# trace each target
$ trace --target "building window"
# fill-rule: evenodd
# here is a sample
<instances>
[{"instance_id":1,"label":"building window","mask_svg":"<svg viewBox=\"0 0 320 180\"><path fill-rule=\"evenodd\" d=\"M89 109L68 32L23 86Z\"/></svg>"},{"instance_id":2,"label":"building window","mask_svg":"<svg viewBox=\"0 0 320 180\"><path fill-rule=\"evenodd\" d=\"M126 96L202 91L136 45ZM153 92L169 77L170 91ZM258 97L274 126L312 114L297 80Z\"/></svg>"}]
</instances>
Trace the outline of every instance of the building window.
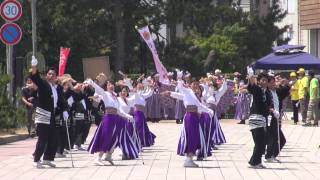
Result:
<instances>
[{"instance_id":1,"label":"building window","mask_svg":"<svg viewBox=\"0 0 320 180\"><path fill-rule=\"evenodd\" d=\"M287 0L287 3L288 9L287 9L289 14L295 14L297 10L297 0Z\"/></svg>"},{"instance_id":2,"label":"building window","mask_svg":"<svg viewBox=\"0 0 320 180\"><path fill-rule=\"evenodd\" d=\"M319 57L320 53L319 55L319 30L317 29L312 29L314 30L310 30L310 54L315 55L313 56Z\"/></svg>"}]
</instances>

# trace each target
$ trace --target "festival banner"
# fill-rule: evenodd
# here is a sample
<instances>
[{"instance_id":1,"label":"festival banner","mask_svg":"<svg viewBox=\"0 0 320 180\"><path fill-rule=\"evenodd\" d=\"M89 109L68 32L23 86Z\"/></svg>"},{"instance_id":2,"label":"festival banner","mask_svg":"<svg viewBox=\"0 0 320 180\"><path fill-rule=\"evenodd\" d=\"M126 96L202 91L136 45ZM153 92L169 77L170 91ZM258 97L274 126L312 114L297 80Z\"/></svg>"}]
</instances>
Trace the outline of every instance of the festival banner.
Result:
<instances>
[{"instance_id":1,"label":"festival banner","mask_svg":"<svg viewBox=\"0 0 320 180\"><path fill-rule=\"evenodd\" d=\"M66 68L68 57L70 52L70 48L65 48L61 47L60 50L60 55L59 70L59 76L62 76L64 73Z\"/></svg>"},{"instance_id":2,"label":"festival banner","mask_svg":"<svg viewBox=\"0 0 320 180\"><path fill-rule=\"evenodd\" d=\"M155 45L150 33L148 26L146 26L137 30L139 31L139 32L141 36L144 40L148 46L153 56L154 61L156 68L156 69L160 76L160 82L164 82L167 78L167 71L166 69L161 62L158 55Z\"/></svg>"}]
</instances>

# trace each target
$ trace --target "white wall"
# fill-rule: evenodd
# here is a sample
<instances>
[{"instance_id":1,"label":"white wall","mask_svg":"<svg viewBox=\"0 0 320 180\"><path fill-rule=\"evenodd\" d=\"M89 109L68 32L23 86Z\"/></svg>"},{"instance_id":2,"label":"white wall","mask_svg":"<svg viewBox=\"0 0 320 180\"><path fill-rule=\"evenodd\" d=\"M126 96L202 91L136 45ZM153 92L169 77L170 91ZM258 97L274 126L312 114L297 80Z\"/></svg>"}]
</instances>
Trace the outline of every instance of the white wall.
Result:
<instances>
[{"instance_id":1,"label":"white wall","mask_svg":"<svg viewBox=\"0 0 320 180\"><path fill-rule=\"evenodd\" d=\"M287 11L288 13L284 19L279 23L277 23L277 26L281 28L287 25L290 27L284 35L285 37L289 37L292 39L287 43L294 45L299 44L299 37L298 18L298 4L297 0L281 0L279 1L281 8L284 10L282 11Z\"/></svg>"}]
</instances>

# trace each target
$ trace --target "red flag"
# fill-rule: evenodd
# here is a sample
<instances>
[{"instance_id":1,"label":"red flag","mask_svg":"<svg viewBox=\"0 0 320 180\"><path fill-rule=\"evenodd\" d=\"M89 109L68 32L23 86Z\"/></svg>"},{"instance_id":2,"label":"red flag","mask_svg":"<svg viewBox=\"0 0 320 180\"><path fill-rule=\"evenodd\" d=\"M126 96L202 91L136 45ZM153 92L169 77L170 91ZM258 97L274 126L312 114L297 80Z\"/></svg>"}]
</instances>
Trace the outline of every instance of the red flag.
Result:
<instances>
[{"instance_id":1,"label":"red flag","mask_svg":"<svg viewBox=\"0 0 320 180\"><path fill-rule=\"evenodd\" d=\"M70 48L65 48L61 47L60 50L60 55L59 70L59 76L62 76L64 74L67 63L68 57L70 52Z\"/></svg>"}]
</instances>

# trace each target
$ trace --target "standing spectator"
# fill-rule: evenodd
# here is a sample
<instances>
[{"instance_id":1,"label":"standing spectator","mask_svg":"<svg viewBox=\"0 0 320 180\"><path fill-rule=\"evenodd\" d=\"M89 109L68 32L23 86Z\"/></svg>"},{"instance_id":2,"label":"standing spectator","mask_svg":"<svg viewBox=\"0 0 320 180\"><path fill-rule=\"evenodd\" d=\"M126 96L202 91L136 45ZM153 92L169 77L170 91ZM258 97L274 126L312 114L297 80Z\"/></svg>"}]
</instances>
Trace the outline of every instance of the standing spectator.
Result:
<instances>
[{"instance_id":1,"label":"standing spectator","mask_svg":"<svg viewBox=\"0 0 320 180\"><path fill-rule=\"evenodd\" d=\"M302 122L305 123L306 123L307 114L308 106L308 90L309 80L307 76L305 74L305 70L302 68L300 68L297 73L298 73L299 77L298 84L298 91L299 101L300 109L302 117Z\"/></svg>"},{"instance_id":2,"label":"standing spectator","mask_svg":"<svg viewBox=\"0 0 320 180\"><path fill-rule=\"evenodd\" d=\"M294 124L296 125L298 121L299 105L299 93L298 95L299 84L297 80L297 77L295 72L291 72L290 74L291 82L290 81L291 89L291 98L293 110L293 116Z\"/></svg>"},{"instance_id":3,"label":"standing spectator","mask_svg":"<svg viewBox=\"0 0 320 180\"><path fill-rule=\"evenodd\" d=\"M318 126L319 114L318 104L319 96L319 84L318 79L314 77L314 73L312 72L310 72L310 85L309 89L310 99L308 106L307 117L307 122L303 125L306 126L311 126L311 120L314 120L314 126Z\"/></svg>"},{"instance_id":4,"label":"standing spectator","mask_svg":"<svg viewBox=\"0 0 320 180\"><path fill-rule=\"evenodd\" d=\"M26 80L26 86L22 88L22 100L26 107L27 111L27 127L29 136L34 136L35 134L35 127L33 119L33 115L37 100L37 88L36 86L29 77Z\"/></svg>"}]
</instances>

